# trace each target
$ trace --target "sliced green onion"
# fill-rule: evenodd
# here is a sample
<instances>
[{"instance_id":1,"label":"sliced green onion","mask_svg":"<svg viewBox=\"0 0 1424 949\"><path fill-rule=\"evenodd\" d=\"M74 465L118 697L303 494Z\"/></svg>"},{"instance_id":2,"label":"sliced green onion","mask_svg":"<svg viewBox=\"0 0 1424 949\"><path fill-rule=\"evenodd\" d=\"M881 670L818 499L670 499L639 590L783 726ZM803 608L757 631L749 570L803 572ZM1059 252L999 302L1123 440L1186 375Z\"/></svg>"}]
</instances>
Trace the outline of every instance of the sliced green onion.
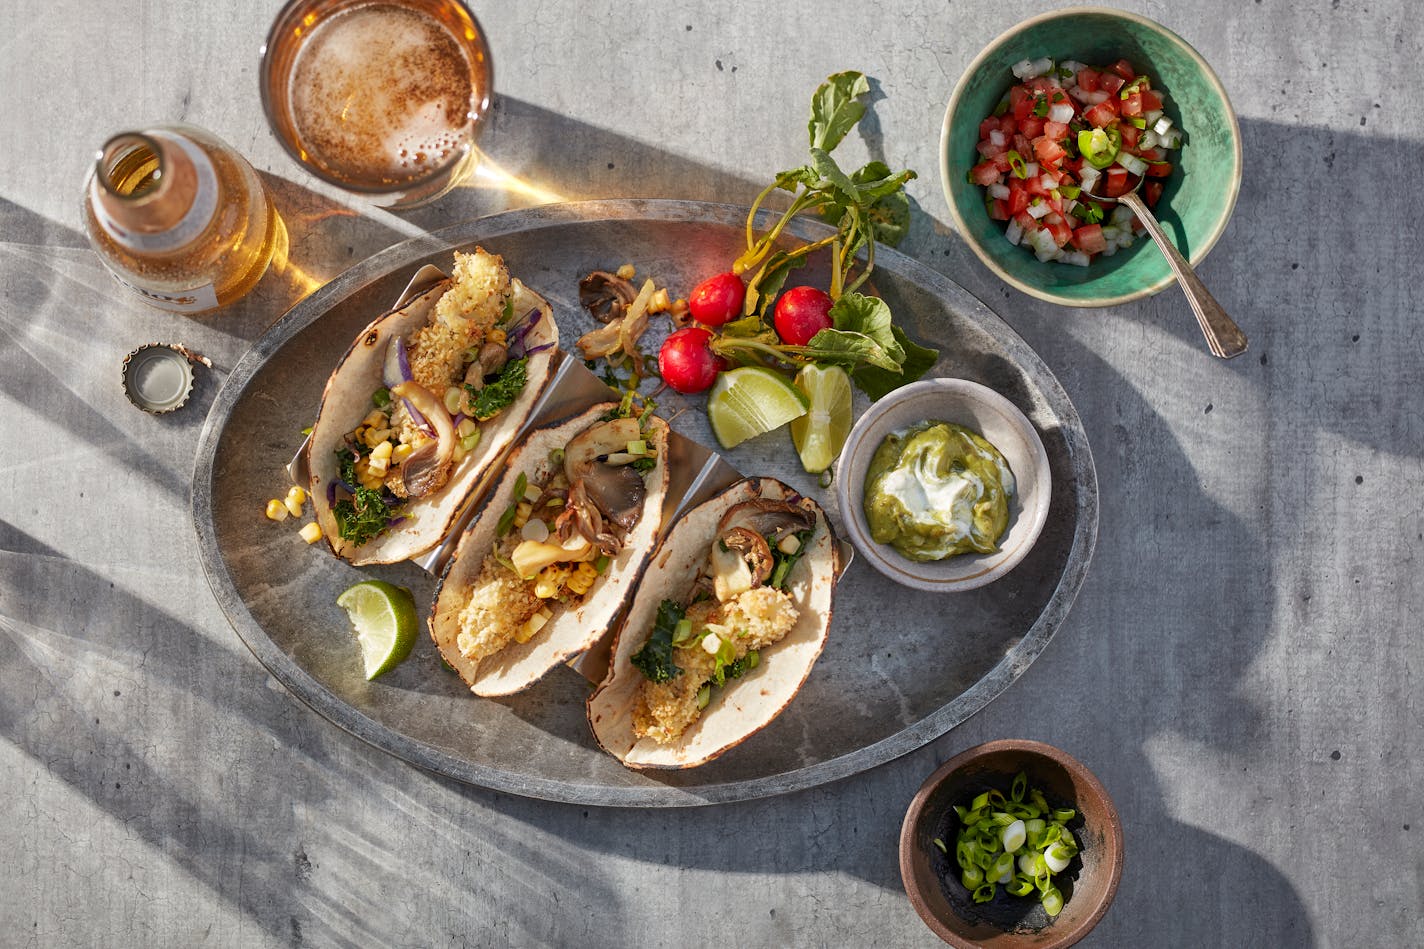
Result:
<instances>
[{"instance_id":1,"label":"sliced green onion","mask_svg":"<svg viewBox=\"0 0 1424 949\"><path fill-rule=\"evenodd\" d=\"M1013 856L1008 853L998 855L986 877L989 883L1006 883L1013 879L1015 864Z\"/></svg>"},{"instance_id":2,"label":"sliced green onion","mask_svg":"<svg viewBox=\"0 0 1424 949\"><path fill-rule=\"evenodd\" d=\"M1074 855L1073 851L1060 842L1052 845L1044 852L1044 861L1048 869L1054 873L1062 872L1070 863Z\"/></svg>"},{"instance_id":3,"label":"sliced green onion","mask_svg":"<svg viewBox=\"0 0 1424 949\"><path fill-rule=\"evenodd\" d=\"M597 573L601 575L607 570L611 559L606 555L601 555L594 561L594 566Z\"/></svg>"},{"instance_id":4,"label":"sliced green onion","mask_svg":"<svg viewBox=\"0 0 1424 949\"><path fill-rule=\"evenodd\" d=\"M692 637L692 622L685 618L678 621L676 625L672 641L675 646L688 642Z\"/></svg>"},{"instance_id":5,"label":"sliced green onion","mask_svg":"<svg viewBox=\"0 0 1424 949\"><path fill-rule=\"evenodd\" d=\"M748 650L744 657L746 664L745 668L749 670L757 668L759 664L759 650Z\"/></svg>"},{"instance_id":6,"label":"sliced green onion","mask_svg":"<svg viewBox=\"0 0 1424 949\"><path fill-rule=\"evenodd\" d=\"M710 684L704 684L698 693L697 698L698 709L702 709L706 708L710 701L711 693L711 688Z\"/></svg>"},{"instance_id":7,"label":"sliced green onion","mask_svg":"<svg viewBox=\"0 0 1424 949\"><path fill-rule=\"evenodd\" d=\"M1008 795L994 788L975 796L968 807L954 805L961 825L956 838L955 859L961 870L961 881L977 903L993 900L998 885L1003 884L1010 895L1023 898L1036 891L1047 912L1054 917L1063 909L1063 895L1053 882L1054 874L1065 872L1078 851L1076 841L1061 819L1077 817L1072 808L1050 808L1041 791L1030 787L1025 773L1016 774ZM936 837L935 843L947 855L947 845Z\"/></svg>"},{"instance_id":8,"label":"sliced green onion","mask_svg":"<svg viewBox=\"0 0 1424 949\"><path fill-rule=\"evenodd\" d=\"M1025 823L1021 820L1015 820L1004 828L1001 835L1003 848L1007 857L1018 851L1024 845L1026 837Z\"/></svg>"},{"instance_id":9,"label":"sliced green onion","mask_svg":"<svg viewBox=\"0 0 1424 949\"><path fill-rule=\"evenodd\" d=\"M1052 816L1055 821L1064 822L1072 820L1076 815L1075 809L1053 809Z\"/></svg>"},{"instance_id":10,"label":"sliced green onion","mask_svg":"<svg viewBox=\"0 0 1424 949\"><path fill-rule=\"evenodd\" d=\"M516 479L511 496L515 498L516 502L524 499L525 493L528 486L528 482L526 474L521 472Z\"/></svg>"},{"instance_id":11,"label":"sliced green onion","mask_svg":"<svg viewBox=\"0 0 1424 949\"><path fill-rule=\"evenodd\" d=\"M644 455L648 453L648 448L646 440L629 441L626 446L627 453L635 455Z\"/></svg>"},{"instance_id":12,"label":"sliced green onion","mask_svg":"<svg viewBox=\"0 0 1424 949\"><path fill-rule=\"evenodd\" d=\"M1021 897L1031 894L1034 890L1034 884L1032 880L1022 875L1016 875L1006 886L1006 890L1012 895Z\"/></svg>"},{"instance_id":13,"label":"sliced green onion","mask_svg":"<svg viewBox=\"0 0 1424 949\"><path fill-rule=\"evenodd\" d=\"M946 854L948 853L947 848L944 842L941 838L936 837L932 839L933 844L939 848L941 852Z\"/></svg>"},{"instance_id":14,"label":"sliced green onion","mask_svg":"<svg viewBox=\"0 0 1424 949\"><path fill-rule=\"evenodd\" d=\"M989 802L990 797L988 792L984 792L974 798L971 804L971 810L977 811L986 808Z\"/></svg>"},{"instance_id":15,"label":"sliced green onion","mask_svg":"<svg viewBox=\"0 0 1424 949\"><path fill-rule=\"evenodd\" d=\"M561 446L550 450L548 454L548 459L551 464L557 466L562 466L565 455L565 451Z\"/></svg>"},{"instance_id":16,"label":"sliced green onion","mask_svg":"<svg viewBox=\"0 0 1424 949\"><path fill-rule=\"evenodd\" d=\"M983 903L992 901L996 891L995 885L991 883L987 883L975 889L973 893L973 898L976 903Z\"/></svg>"},{"instance_id":17,"label":"sliced green onion","mask_svg":"<svg viewBox=\"0 0 1424 949\"><path fill-rule=\"evenodd\" d=\"M477 446L481 439L481 431L477 429L469 435L461 438L460 443L463 450L467 453L471 451Z\"/></svg>"},{"instance_id":18,"label":"sliced green onion","mask_svg":"<svg viewBox=\"0 0 1424 949\"><path fill-rule=\"evenodd\" d=\"M984 873L976 866L971 865L970 867L964 869L961 875L961 881L967 889L974 890L978 888L984 881Z\"/></svg>"},{"instance_id":19,"label":"sliced green onion","mask_svg":"<svg viewBox=\"0 0 1424 949\"><path fill-rule=\"evenodd\" d=\"M371 397L372 404L379 408L383 408L391 403L391 395L389 389L382 387L374 391Z\"/></svg>"},{"instance_id":20,"label":"sliced green onion","mask_svg":"<svg viewBox=\"0 0 1424 949\"><path fill-rule=\"evenodd\" d=\"M1064 903L1063 898L1059 890L1055 887L1050 887L1042 894L1042 904L1046 913L1051 917L1055 917L1062 911Z\"/></svg>"}]
</instances>

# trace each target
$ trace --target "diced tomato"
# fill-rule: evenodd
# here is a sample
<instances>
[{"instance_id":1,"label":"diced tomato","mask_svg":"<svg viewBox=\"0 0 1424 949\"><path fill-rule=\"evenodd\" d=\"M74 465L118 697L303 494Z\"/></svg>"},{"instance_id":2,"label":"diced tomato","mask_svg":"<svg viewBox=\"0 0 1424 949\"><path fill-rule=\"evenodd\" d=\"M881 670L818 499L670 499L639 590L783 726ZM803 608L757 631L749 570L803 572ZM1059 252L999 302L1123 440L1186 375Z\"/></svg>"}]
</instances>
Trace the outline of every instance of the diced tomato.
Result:
<instances>
[{"instance_id":1,"label":"diced tomato","mask_svg":"<svg viewBox=\"0 0 1424 949\"><path fill-rule=\"evenodd\" d=\"M1031 143L1027 137L1020 133L1014 136L1014 149L1022 156L1028 156L1032 154L1032 147Z\"/></svg>"},{"instance_id":2,"label":"diced tomato","mask_svg":"<svg viewBox=\"0 0 1424 949\"><path fill-rule=\"evenodd\" d=\"M1045 135L1036 139L1034 143L1035 154L1040 162L1046 164L1054 164L1067 156L1066 150L1057 142Z\"/></svg>"},{"instance_id":3,"label":"diced tomato","mask_svg":"<svg viewBox=\"0 0 1424 949\"><path fill-rule=\"evenodd\" d=\"M1132 150L1136 149L1141 131L1134 126L1127 124L1123 124L1119 130L1121 135L1122 147L1128 150Z\"/></svg>"},{"instance_id":4,"label":"diced tomato","mask_svg":"<svg viewBox=\"0 0 1424 949\"><path fill-rule=\"evenodd\" d=\"M1144 184L1143 193L1146 204L1150 207L1154 207L1161 196L1163 191L1163 186L1161 182L1149 181Z\"/></svg>"},{"instance_id":5,"label":"diced tomato","mask_svg":"<svg viewBox=\"0 0 1424 949\"><path fill-rule=\"evenodd\" d=\"M1129 62L1124 59L1120 59L1109 68L1124 80L1129 81L1133 80L1136 76L1135 72Z\"/></svg>"},{"instance_id":6,"label":"diced tomato","mask_svg":"<svg viewBox=\"0 0 1424 949\"><path fill-rule=\"evenodd\" d=\"M1028 139L1033 139L1043 134L1045 120L1036 116L1029 116L1018 123L1018 131Z\"/></svg>"},{"instance_id":7,"label":"diced tomato","mask_svg":"<svg viewBox=\"0 0 1424 949\"><path fill-rule=\"evenodd\" d=\"M1026 233L1031 231L1037 229L1038 225L1036 220L1025 211L1014 214L1013 219Z\"/></svg>"},{"instance_id":8,"label":"diced tomato","mask_svg":"<svg viewBox=\"0 0 1424 949\"><path fill-rule=\"evenodd\" d=\"M1168 177L1171 173L1174 167L1172 163L1168 162L1161 162L1149 164L1145 173L1147 177L1162 178Z\"/></svg>"},{"instance_id":9,"label":"diced tomato","mask_svg":"<svg viewBox=\"0 0 1424 949\"><path fill-rule=\"evenodd\" d=\"M1005 150L1004 146L997 146L987 140L982 140L976 144L976 150L982 158L989 159L993 159L1004 154Z\"/></svg>"},{"instance_id":10,"label":"diced tomato","mask_svg":"<svg viewBox=\"0 0 1424 949\"><path fill-rule=\"evenodd\" d=\"M1032 95L1022 86L1013 86L1010 91L1010 111L1015 121L1021 121L1032 113L1033 107Z\"/></svg>"},{"instance_id":11,"label":"diced tomato","mask_svg":"<svg viewBox=\"0 0 1424 949\"><path fill-rule=\"evenodd\" d=\"M1076 178L1081 175L1082 162L1082 158L1068 158L1063 161L1060 166L1064 171L1071 174Z\"/></svg>"},{"instance_id":12,"label":"diced tomato","mask_svg":"<svg viewBox=\"0 0 1424 949\"><path fill-rule=\"evenodd\" d=\"M999 221L1007 221L1010 216L1007 210L1006 202L1002 199L996 199L992 201L989 210L989 215L992 220Z\"/></svg>"},{"instance_id":13,"label":"diced tomato","mask_svg":"<svg viewBox=\"0 0 1424 949\"><path fill-rule=\"evenodd\" d=\"M1159 110L1163 109L1163 100L1159 92L1148 89L1141 90L1143 112L1147 112Z\"/></svg>"},{"instance_id":14,"label":"diced tomato","mask_svg":"<svg viewBox=\"0 0 1424 949\"><path fill-rule=\"evenodd\" d=\"M1025 210L1028 206L1030 198L1021 181L1017 179L1009 179L1010 196L1007 200L1007 210L1010 215L1016 215Z\"/></svg>"},{"instance_id":15,"label":"diced tomato","mask_svg":"<svg viewBox=\"0 0 1424 949\"><path fill-rule=\"evenodd\" d=\"M1078 71L1077 78L1077 84L1079 88L1088 93L1094 92L1098 91L1100 87L1101 75L1098 71L1089 67L1086 67Z\"/></svg>"},{"instance_id":16,"label":"diced tomato","mask_svg":"<svg viewBox=\"0 0 1424 949\"><path fill-rule=\"evenodd\" d=\"M1106 249L1106 240L1103 235L1101 225L1097 224L1081 225L1073 231L1072 242L1079 250L1089 254L1096 254Z\"/></svg>"},{"instance_id":17,"label":"diced tomato","mask_svg":"<svg viewBox=\"0 0 1424 949\"><path fill-rule=\"evenodd\" d=\"M1060 142L1067 137L1069 130L1068 124L1056 122L1050 120L1044 123L1043 135L1054 142Z\"/></svg>"},{"instance_id":18,"label":"diced tomato","mask_svg":"<svg viewBox=\"0 0 1424 949\"><path fill-rule=\"evenodd\" d=\"M1161 160L1164 156L1163 152L1158 149L1154 148L1152 149L1144 149L1137 152L1138 157L1150 162Z\"/></svg>"},{"instance_id":19,"label":"diced tomato","mask_svg":"<svg viewBox=\"0 0 1424 949\"><path fill-rule=\"evenodd\" d=\"M1039 76L1026 81L1025 85L1032 91L1036 93L1041 93L1050 92L1058 88L1048 76Z\"/></svg>"},{"instance_id":20,"label":"diced tomato","mask_svg":"<svg viewBox=\"0 0 1424 949\"><path fill-rule=\"evenodd\" d=\"M1002 175L993 162L986 161L975 166L971 170L970 175L975 184L982 186L987 186L999 182Z\"/></svg>"},{"instance_id":21,"label":"diced tomato","mask_svg":"<svg viewBox=\"0 0 1424 949\"><path fill-rule=\"evenodd\" d=\"M1044 227L1053 227L1057 225L1067 223L1061 212L1061 202L1049 201L1050 207L1057 203L1058 207L1042 218L1040 222Z\"/></svg>"},{"instance_id":22,"label":"diced tomato","mask_svg":"<svg viewBox=\"0 0 1424 949\"><path fill-rule=\"evenodd\" d=\"M1011 138L1017 130L1017 120L1010 115L1005 115L999 119L999 129L1007 138Z\"/></svg>"},{"instance_id":23,"label":"diced tomato","mask_svg":"<svg viewBox=\"0 0 1424 949\"><path fill-rule=\"evenodd\" d=\"M1126 99L1121 100L1121 114L1128 117L1140 117L1143 112L1142 96L1135 92L1128 95Z\"/></svg>"},{"instance_id":24,"label":"diced tomato","mask_svg":"<svg viewBox=\"0 0 1424 949\"><path fill-rule=\"evenodd\" d=\"M1102 195L1108 197L1119 197L1127 191L1129 175L1126 169L1115 165L1106 170L1103 176ZM1097 193L1096 187L1092 192Z\"/></svg>"},{"instance_id":25,"label":"diced tomato","mask_svg":"<svg viewBox=\"0 0 1424 949\"><path fill-rule=\"evenodd\" d=\"M1120 76L1113 73L1102 73L1100 84L1101 91L1107 92L1111 95L1116 95L1122 88L1126 81Z\"/></svg>"},{"instance_id":26,"label":"diced tomato","mask_svg":"<svg viewBox=\"0 0 1424 949\"><path fill-rule=\"evenodd\" d=\"M981 139L988 139L991 132L996 131L1000 129L1000 121L998 117L990 116L982 121L980 125L979 135Z\"/></svg>"},{"instance_id":27,"label":"diced tomato","mask_svg":"<svg viewBox=\"0 0 1424 949\"><path fill-rule=\"evenodd\" d=\"M1117 115L1109 104L1112 100L1094 106L1085 112L1083 118L1091 125L1097 128L1103 128L1117 120Z\"/></svg>"},{"instance_id":28,"label":"diced tomato","mask_svg":"<svg viewBox=\"0 0 1424 949\"><path fill-rule=\"evenodd\" d=\"M1027 193L1032 196L1046 196L1050 189L1044 185L1042 175L1037 175L1025 181L1025 188Z\"/></svg>"},{"instance_id":29,"label":"diced tomato","mask_svg":"<svg viewBox=\"0 0 1424 949\"><path fill-rule=\"evenodd\" d=\"M1060 218L1057 224L1048 226L1048 229L1058 247L1062 247L1068 243L1072 236L1072 228Z\"/></svg>"}]
</instances>

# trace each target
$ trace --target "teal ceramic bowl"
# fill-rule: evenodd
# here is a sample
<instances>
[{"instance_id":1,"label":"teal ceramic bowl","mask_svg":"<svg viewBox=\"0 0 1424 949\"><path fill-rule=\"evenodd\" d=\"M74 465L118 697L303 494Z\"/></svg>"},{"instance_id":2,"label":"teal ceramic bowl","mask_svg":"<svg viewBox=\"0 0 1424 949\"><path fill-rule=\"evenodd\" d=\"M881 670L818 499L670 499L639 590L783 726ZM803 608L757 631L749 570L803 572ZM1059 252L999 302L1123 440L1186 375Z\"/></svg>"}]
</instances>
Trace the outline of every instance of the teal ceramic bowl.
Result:
<instances>
[{"instance_id":1,"label":"teal ceramic bowl","mask_svg":"<svg viewBox=\"0 0 1424 949\"><path fill-rule=\"evenodd\" d=\"M1087 7L1049 12L1021 23L995 39L965 71L953 93L946 112L940 146L940 176L955 226L981 260L1006 282L1035 297L1068 306L1097 307L1120 304L1155 294L1174 281L1163 255L1145 235L1129 249L1095 260L1086 268L1038 260L1026 249L1007 243L1002 222L991 221L984 208L983 189L966 181L966 171L976 163L979 122L992 113L1006 90L1016 82L1010 68L1018 61L1045 56L1103 66L1124 57L1168 94L1167 113L1186 136L1174 170L1154 211L1169 236L1194 265L1199 264L1222 234L1234 209L1242 177L1242 155L1237 118L1221 83L1204 59L1179 36L1145 17L1117 10Z\"/></svg>"}]
</instances>

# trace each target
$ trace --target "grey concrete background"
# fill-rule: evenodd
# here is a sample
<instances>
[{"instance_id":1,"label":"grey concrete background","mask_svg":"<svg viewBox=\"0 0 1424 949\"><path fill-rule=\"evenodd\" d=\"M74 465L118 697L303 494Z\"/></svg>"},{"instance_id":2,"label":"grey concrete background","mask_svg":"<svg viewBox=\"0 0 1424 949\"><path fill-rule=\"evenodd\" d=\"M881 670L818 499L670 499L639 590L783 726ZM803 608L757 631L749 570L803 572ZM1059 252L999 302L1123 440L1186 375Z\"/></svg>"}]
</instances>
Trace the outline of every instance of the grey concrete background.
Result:
<instances>
[{"instance_id":1,"label":"grey concrete background","mask_svg":"<svg viewBox=\"0 0 1424 949\"><path fill-rule=\"evenodd\" d=\"M1253 338L1251 354L1228 364L1210 359L1177 292L1109 311L1066 312L1005 289L950 231L934 168L942 109L958 73L996 33L1047 4L791 2L756 10L726 2L477 4L492 44L502 102L487 140L491 174L430 208L399 217L354 206L298 171L267 134L255 90L256 50L278 3L15 3L0 8L0 148L0 414L15 430L0 461L0 714L0 917L6 945L934 945L900 891L894 845L904 805L934 764L982 739L1020 735L1057 743L1096 770L1120 806L1127 836L1127 869L1117 901L1087 946L1406 946L1424 943L1420 744L1424 435L1416 225L1424 216L1424 117L1416 103L1424 34L1406 0L1130 3L1188 38L1219 72L1241 116L1247 175L1233 223L1202 274ZM820 77L847 67L867 70L883 95L857 149L918 169L916 226L904 249L984 298L1045 357L1081 410L1095 449L1104 506L1097 558L1071 619L1027 675L979 716L928 747L868 774L787 798L686 812L582 810L491 794L427 777L339 732L273 685L226 625L196 567L187 498L196 435L225 368L293 301L346 266L402 237L492 211L562 197L662 196L747 202L770 172L800 160L806 100ZM171 318L130 301L102 271L78 232L79 185L92 150L118 128L181 119L218 131L265 171L293 235L293 264L222 318ZM187 411L159 420L134 413L116 387L122 353L153 338L180 340L216 359Z\"/></svg>"}]
</instances>

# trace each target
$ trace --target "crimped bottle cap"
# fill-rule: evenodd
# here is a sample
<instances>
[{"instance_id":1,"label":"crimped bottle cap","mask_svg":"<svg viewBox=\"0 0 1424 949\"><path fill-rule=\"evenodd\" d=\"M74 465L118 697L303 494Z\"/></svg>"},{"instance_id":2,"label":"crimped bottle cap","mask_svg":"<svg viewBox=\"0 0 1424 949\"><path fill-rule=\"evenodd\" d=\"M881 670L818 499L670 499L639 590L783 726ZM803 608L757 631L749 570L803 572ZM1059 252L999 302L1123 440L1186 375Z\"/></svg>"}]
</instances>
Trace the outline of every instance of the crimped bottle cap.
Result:
<instances>
[{"instance_id":1,"label":"crimped bottle cap","mask_svg":"<svg viewBox=\"0 0 1424 949\"><path fill-rule=\"evenodd\" d=\"M184 347L166 343L148 343L128 354L123 363L122 378L125 395L132 404L151 414L162 414L176 410L186 403L192 391L194 376L188 352Z\"/></svg>"}]
</instances>

